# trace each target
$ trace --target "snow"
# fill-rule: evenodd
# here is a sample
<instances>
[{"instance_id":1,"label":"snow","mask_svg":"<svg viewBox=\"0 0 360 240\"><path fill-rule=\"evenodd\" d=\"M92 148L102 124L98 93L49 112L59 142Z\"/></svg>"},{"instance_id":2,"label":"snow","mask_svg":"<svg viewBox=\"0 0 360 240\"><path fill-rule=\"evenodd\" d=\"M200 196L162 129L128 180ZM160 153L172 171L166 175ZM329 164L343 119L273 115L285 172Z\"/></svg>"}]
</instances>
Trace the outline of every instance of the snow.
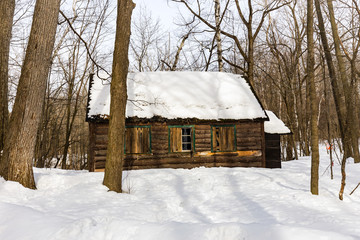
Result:
<instances>
[{"instance_id":1,"label":"snow","mask_svg":"<svg viewBox=\"0 0 360 240\"><path fill-rule=\"evenodd\" d=\"M29 190L14 182L0 180L0 239L5 240L124 240L131 239L154 240L183 240L216 239L235 240L244 239L259 240L270 239L283 240L314 239L343 240L360 239L360 189L356 190L352 196L348 195L360 180L360 164L355 164L350 161L347 165L347 183L345 191L344 201L338 200L338 192L340 185L340 165L335 163L335 178L331 181L328 167L329 159L325 146L321 146L320 187L320 196L314 196L309 193L310 177L310 157L303 157L298 161L283 162L283 169L241 168L197 168L189 170L181 169L141 170L124 172L124 189L130 193L119 194L112 192L102 185L103 173L90 173L86 171L69 171L54 169L34 169L38 190Z\"/></svg>"},{"instance_id":2,"label":"snow","mask_svg":"<svg viewBox=\"0 0 360 240\"><path fill-rule=\"evenodd\" d=\"M269 119L269 121L265 121L264 123L264 127L265 133L274 134L287 134L291 133L290 129L285 125L283 121L278 118L272 111L266 110L266 114L268 115Z\"/></svg>"},{"instance_id":3,"label":"snow","mask_svg":"<svg viewBox=\"0 0 360 240\"><path fill-rule=\"evenodd\" d=\"M127 117L152 118L150 117L159 116L169 119L184 118L193 118L209 120L232 119L248 119L267 118L265 113L260 104L254 95L249 85L241 76L227 73L213 72L144 72L129 74L127 85L128 100L126 112ZM105 117L109 115L110 103L110 84L106 84L98 77L94 75L94 82L91 88L88 117L100 116Z\"/></svg>"}]
</instances>

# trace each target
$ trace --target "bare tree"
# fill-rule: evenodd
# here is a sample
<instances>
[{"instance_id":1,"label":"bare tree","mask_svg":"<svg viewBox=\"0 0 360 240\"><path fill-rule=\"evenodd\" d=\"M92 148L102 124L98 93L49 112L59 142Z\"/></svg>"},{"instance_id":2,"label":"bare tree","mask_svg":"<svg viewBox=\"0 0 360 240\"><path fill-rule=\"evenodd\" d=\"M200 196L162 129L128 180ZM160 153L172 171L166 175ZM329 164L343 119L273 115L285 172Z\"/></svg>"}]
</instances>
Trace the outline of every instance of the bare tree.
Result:
<instances>
[{"instance_id":1,"label":"bare tree","mask_svg":"<svg viewBox=\"0 0 360 240\"><path fill-rule=\"evenodd\" d=\"M306 25L305 14L303 14L303 6L294 1L282 10L282 19L272 19L269 13L269 24L266 30L266 43L264 52L269 52L269 57L258 60L257 67L263 72L256 75L260 78L265 72L265 81L255 84L256 89L261 89L270 79L271 83L265 90L263 94L261 92L257 92L263 95L263 102L273 106L269 109L272 109L279 114L282 108L283 118L294 134L286 137L286 160L298 159L298 148L296 143L299 141L300 151L309 156L309 151L307 137L307 121L304 115L306 102L304 90L305 86L305 74L302 69L304 50L306 46L304 46L306 31ZM280 100L275 107L271 98L273 95L269 94L274 88L279 90ZM278 24L274 21L278 20Z\"/></svg>"},{"instance_id":2,"label":"bare tree","mask_svg":"<svg viewBox=\"0 0 360 240\"><path fill-rule=\"evenodd\" d=\"M1 166L3 177L8 180L16 181L29 188L35 188L35 184L33 174L32 167L36 137L42 110L43 101L46 90L46 83L51 63L51 56L54 44L59 10L60 6L60 0L37 0L33 17L33 21L25 58L20 78L15 102L11 116L9 126L9 130L7 134Z\"/></svg>"},{"instance_id":3,"label":"bare tree","mask_svg":"<svg viewBox=\"0 0 360 240\"><path fill-rule=\"evenodd\" d=\"M114 9L109 0L97 0L95 1L81 1L76 3L76 7L70 10L64 9L60 12L62 16L59 19L59 26L52 61L53 62L50 80L48 84L47 93L43 110L44 113L41 121L41 125L38 132L35 158L37 167L57 167L59 163L63 168L81 169L86 166L87 158L86 154L88 142L87 133L87 127L84 116L86 111L87 87L88 75L98 69L105 69L110 59L102 58L103 55L107 55L106 40L112 32L112 28L106 26L109 21L112 21L112 11Z\"/></svg>"},{"instance_id":4,"label":"bare tree","mask_svg":"<svg viewBox=\"0 0 360 240\"><path fill-rule=\"evenodd\" d=\"M222 35L232 40L237 50L243 58L247 66L243 67L235 64L226 58L223 58L224 61L233 66L240 69L245 75L245 77L251 85L254 85L254 71L255 64L254 60L255 42L265 21L266 17L269 13L278 9L289 3L285 1L273 0L263 6L259 5L256 9L252 0L247 1L247 5L248 15L246 16L243 8L239 1L235 0L235 12L237 13L237 17L245 27L246 42L245 47L242 41L232 27L226 29L222 28L220 31ZM214 32L216 32L217 28L216 23L208 20L207 16L204 16L201 6L202 6L202 2L198 0L195 2L196 7L192 7L190 1L184 0L174 0L172 1L182 3L191 13L194 16ZM222 20L229 9L229 0L227 0L223 11L220 18L220 23ZM259 20L255 22L257 18Z\"/></svg>"},{"instance_id":5,"label":"bare tree","mask_svg":"<svg viewBox=\"0 0 360 240\"><path fill-rule=\"evenodd\" d=\"M135 59L134 64L130 64L130 68L134 68L135 70L140 72L147 71L155 71L159 68L161 63L158 59L160 58L161 53L159 49L163 43L163 40L161 26L159 20L154 20L151 14L146 8L140 7L139 15L134 19L133 24L133 33L131 37L130 46L130 56Z\"/></svg>"},{"instance_id":6,"label":"bare tree","mask_svg":"<svg viewBox=\"0 0 360 240\"><path fill-rule=\"evenodd\" d=\"M340 82L342 86L344 99L345 99L345 105L341 107L344 108L343 113L343 117L345 124L343 126L344 130L343 139L343 143L344 153L341 165L341 171L342 175L341 186L339 194L339 199L342 200L343 198L343 192L345 187L346 181L346 171L345 173L346 160L351 154L351 138L350 140L351 135L349 131L350 128L349 123L349 110L346 110L346 107L350 107L350 102L349 100L350 96L348 96L349 90L348 79L347 81L345 66L340 47L340 39L334 13L333 5L331 0L327 0L327 4L329 12L329 17L331 25L333 39L334 43L335 51L335 55L337 60Z\"/></svg>"}]
</instances>

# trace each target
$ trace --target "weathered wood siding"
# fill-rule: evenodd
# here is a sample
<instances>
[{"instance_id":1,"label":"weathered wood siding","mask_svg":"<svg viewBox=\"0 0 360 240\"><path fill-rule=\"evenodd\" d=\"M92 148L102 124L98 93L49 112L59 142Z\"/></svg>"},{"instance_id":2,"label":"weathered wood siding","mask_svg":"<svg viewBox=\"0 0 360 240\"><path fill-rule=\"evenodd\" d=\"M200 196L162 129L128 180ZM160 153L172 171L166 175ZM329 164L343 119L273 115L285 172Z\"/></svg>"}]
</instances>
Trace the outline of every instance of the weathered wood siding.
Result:
<instances>
[{"instance_id":1,"label":"weathered wood siding","mask_svg":"<svg viewBox=\"0 0 360 240\"><path fill-rule=\"evenodd\" d=\"M124 170L135 169L164 168L190 168L202 166L209 167L265 167L265 140L262 121L254 122L229 123L236 126L236 151L226 152L212 152L211 135L211 126L216 124L223 125L218 122L202 124L188 124L195 126L195 152L173 152L169 151L169 125L165 122L152 122L144 125L150 125L151 137L151 154L125 154ZM104 169L105 165L107 143L108 123L90 123L90 140L89 165L94 165L89 167L90 170Z\"/></svg>"},{"instance_id":2,"label":"weathered wood siding","mask_svg":"<svg viewBox=\"0 0 360 240\"><path fill-rule=\"evenodd\" d=\"M265 146L266 164L266 168L281 168L281 158L280 139L280 135L278 134L265 134Z\"/></svg>"}]
</instances>

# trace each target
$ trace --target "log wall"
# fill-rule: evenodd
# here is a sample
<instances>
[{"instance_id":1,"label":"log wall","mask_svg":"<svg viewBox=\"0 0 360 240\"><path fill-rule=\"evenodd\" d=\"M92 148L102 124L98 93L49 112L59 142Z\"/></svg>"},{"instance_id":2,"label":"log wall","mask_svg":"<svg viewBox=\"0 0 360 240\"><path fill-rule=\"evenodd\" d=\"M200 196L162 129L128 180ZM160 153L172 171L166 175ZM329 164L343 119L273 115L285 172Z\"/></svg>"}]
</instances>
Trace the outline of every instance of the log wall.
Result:
<instances>
[{"instance_id":1,"label":"log wall","mask_svg":"<svg viewBox=\"0 0 360 240\"><path fill-rule=\"evenodd\" d=\"M281 168L281 158L280 139L280 135L278 134L265 134L265 146L266 164L266 168Z\"/></svg>"},{"instance_id":2,"label":"log wall","mask_svg":"<svg viewBox=\"0 0 360 240\"><path fill-rule=\"evenodd\" d=\"M124 170L137 169L162 168L191 168L203 166L208 167L265 167L265 140L262 121L245 122L229 123L236 126L236 151L230 152L212 152L211 145L211 124L195 124L187 123L195 126L195 152L185 152L173 153L169 151L169 147L168 126L166 122L152 122L144 125L151 125L151 154L125 154ZM105 169L107 143L108 123L99 123L89 122L90 138L89 167L90 171ZM142 124L133 124L137 126Z\"/></svg>"}]
</instances>

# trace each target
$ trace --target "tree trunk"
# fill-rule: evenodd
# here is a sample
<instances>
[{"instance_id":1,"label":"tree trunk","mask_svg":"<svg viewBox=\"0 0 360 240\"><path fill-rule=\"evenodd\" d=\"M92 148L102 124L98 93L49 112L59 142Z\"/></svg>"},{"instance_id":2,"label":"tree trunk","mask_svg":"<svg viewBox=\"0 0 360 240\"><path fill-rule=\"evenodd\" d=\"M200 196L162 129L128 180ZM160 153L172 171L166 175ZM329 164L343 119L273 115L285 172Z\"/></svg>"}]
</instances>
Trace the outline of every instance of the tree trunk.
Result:
<instances>
[{"instance_id":1,"label":"tree trunk","mask_svg":"<svg viewBox=\"0 0 360 240\"><path fill-rule=\"evenodd\" d=\"M74 83L75 80L73 76L70 76L68 80L68 86L66 108L66 121L65 136L65 140L61 165L62 170L67 168L67 160L68 152L70 145L70 139L72 127L75 116L75 111L73 117L71 117L71 103L73 95L73 91ZM77 107L76 105L75 108Z\"/></svg>"},{"instance_id":2,"label":"tree trunk","mask_svg":"<svg viewBox=\"0 0 360 240\"><path fill-rule=\"evenodd\" d=\"M349 92L349 87L345 65L340 47L340 38L338 34L337 24L336 24L333 7L332 0L327 0L328 7L329 13L329 17L331 25L332 33L334 42L335 54L337 61L339 73L340 80L340 84L342 84L343 93L345 102L344 109L344 117L346 123L344 126L344 134L346 138L343 140L344 156L346 158L351 157L351 141L350 139L351 135L349 125L349 116L351 116L346 108L350 107L349 101L350 97Z\"/></svg>"},{"instance_id":3,"label":"tree trunk","mask_svg":"<svg viewBox=\"0 0 360 240\"><path fill-rule=\"evenodd\" d=\"M219 73L220 72L224 71L223 70L222 50L221 40L220 23L220 0L214 0L215 6L214 4L215 10L215 17L216 29L215 36L217 44L218 66Z\"/></svg>"},{"instance_id":4,"label":"tree trunk","mask_svg":"<svg viewBox=\"0 0 360 240\"><path fill-rule=\"evenodd\" d=\"M115 44L113 59L113 68L111 86L110 118L109 123L108 144L104 177L103 184L108 187L110 191L122 192L122 176L124 153L125 114L127 97L127 78L129 62L128 57L128 53L130 37L131 15L135 5L131 0L118 0L116 33Z\"/></svg>"},{"instance_id":5,"label":"tree trunk","mask_svg":"<svg viewBox=\"0 0 360 240\"><path fill-rule=\"evenodd\" d=\"M356 75L355 70L356 72L356 67L355 62L356 56L354 56L354 58L350 60L351 68L351 83L349 91L350 103L349 109L353 109L348 113L350 114L349 119L349 124L351 136L352 145L354 162L356 163L360 163L359 143L358 139L359 135L359 122L357 106L358 89L357 86Z\"/></svg>"},{"instance_id":6,"label":"tree trunk","mask_svg":"<svg viewBox=\"0 0 360 240\"><path fill-rule=\"evenodd\" d=\"M311 121L311 193L314 195L318 195L319 164L319 156L318 137L317 116L318 110L316 98L315 77L314 62L314 41L313 36L314 32L313 27L314 27L313 16L313 0L307 0L307 46L308 50L307 61L307 79L309 86Z\"/></svg>"},{"instance_id":7,"label":"tree trunk","mask_svg":"<svg viewBox=\"0 0 360 240\"><path fill-rule=\"evenodd\" d=\"M0 6L0 68L0 152L4 149L5 136L8 125L8 68L9 54L11 35L12 26L15 6L15 0L9 0L5 1L1 1Z\"/></svg>"},{"instance_id":8,"label":"tree trunk","mask_svg":"<svg viewBox=\"0 0 360 240\"><path fill-rule=\"evenodd\" d=\"M254 85L254 41L253 37L249 35L248 38L249 43L248 46L248 56L247 69L247 73L248 81L252 87L256 87ZM249 32L251 32L250 29Z\"/></svg>"},{"instance_id":9,"label":"tree trunk","mask_svg":"<svg viewBox=\"0 0 360 240\"><path fill-rule=\"evenodd\" d=\"M38 128L42 109L49 69L51 65L51 56L54 44L59 10L60 4L60 0L37 0L34 11L32 26L24 62L22 68L15 101L9 124L9 130L6 136L3 159L7 164L5 167L5 179L19 182L26 187L35 189L35 185L32 168L36 138Z\"/></svg>"}]
</instances>

